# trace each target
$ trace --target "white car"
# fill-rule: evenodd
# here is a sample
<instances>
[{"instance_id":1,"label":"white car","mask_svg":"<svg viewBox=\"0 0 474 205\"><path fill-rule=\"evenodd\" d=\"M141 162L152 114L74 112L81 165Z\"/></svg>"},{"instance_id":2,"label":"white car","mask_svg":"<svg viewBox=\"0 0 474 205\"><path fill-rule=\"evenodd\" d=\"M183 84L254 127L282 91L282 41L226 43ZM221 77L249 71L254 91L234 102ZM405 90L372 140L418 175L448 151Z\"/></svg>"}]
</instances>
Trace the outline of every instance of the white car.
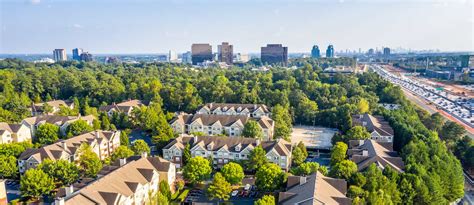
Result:
<instances>
[{"instance_id":1,"label":"white car","mask_svg":"<svg viewBox=\"0 0 474 205\"><path fill-rule=\"evenodd\" d=\"M250 184L246 184L244 188L245 192L246 191L250 190L251 186Z\"/></svg>"},{"instance_id":2,"label":"white car","mask_svg":"<svg viewBox=\"0 0 474 205\"><path fill-rule=\"evenodd\" d=\"M236 195L237 197L238 191L239 190L234 190L233 192L232 190L231 196L235 197Z\"/></svg>"}]
</instances>

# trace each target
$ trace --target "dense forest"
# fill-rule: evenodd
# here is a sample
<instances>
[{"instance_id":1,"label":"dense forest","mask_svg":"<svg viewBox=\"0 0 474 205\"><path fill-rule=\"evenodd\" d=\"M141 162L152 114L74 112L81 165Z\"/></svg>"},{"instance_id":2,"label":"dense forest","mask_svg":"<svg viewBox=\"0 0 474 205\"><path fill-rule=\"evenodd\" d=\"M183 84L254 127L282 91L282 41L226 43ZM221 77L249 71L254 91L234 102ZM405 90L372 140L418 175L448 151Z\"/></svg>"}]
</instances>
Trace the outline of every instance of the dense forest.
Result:
<instances>
[{"instance_id":1,"label":"dense forest","mask_svg":"<svg viewBox=\"0 0 474 205\"><path fill-rule=\"evenodd\" d=\"M383 171L372 167L361 173L354 173L346 179L350 182L349 196L353 198L355 204L445 204L463 196L464 186L461 163L452 153L456 154L465 167L473 167L474 150L472 140L458 133L442 133L443 127L453 126L448 122L440 123L441 128L430 123L438 116L430 116L413 105L405 99L401 90L373 73L366 73L358 75L328 75L322 72L322 68L335 64L353 65L354 59L337 59L338 62L299 59L291 63L299 69L273 68L267 72L255 72L245 68L217 69L195 69L177 64L148 63L107 65L91 62L87 63L67 62L52 64L35 64L12 59L0 61L0 122L18 122L29 115L28 109L32 103L46 101L53 99L73 99L81 104L80 113L85 114L99 114L90 110L95 107L129 99L139 99L145 102L154 102L150 109L163 110L163 116L168 116L177 111L192 112L205 102L261 103L278 108L280 113L288 113L289 118L276 119L276 131L285 123L315 125L337 128L344 134L352 128L351 115L368 112L383 115L390 123L395 131L394 148L400 152L406 165L406 173L398 174L388 168ZM401 109L390 111L379 107L377 103L396 103L401 105ZM283 128L275 136L287 138L289 133ZM169 135L170 130L156 130L156 135ZM141 118L147 118L147 109L143 108ZM156 138L155 143L167 140L164 136ZM142 127L146 127L148 123L144 122Z\"/></svg>"}]
</instances>

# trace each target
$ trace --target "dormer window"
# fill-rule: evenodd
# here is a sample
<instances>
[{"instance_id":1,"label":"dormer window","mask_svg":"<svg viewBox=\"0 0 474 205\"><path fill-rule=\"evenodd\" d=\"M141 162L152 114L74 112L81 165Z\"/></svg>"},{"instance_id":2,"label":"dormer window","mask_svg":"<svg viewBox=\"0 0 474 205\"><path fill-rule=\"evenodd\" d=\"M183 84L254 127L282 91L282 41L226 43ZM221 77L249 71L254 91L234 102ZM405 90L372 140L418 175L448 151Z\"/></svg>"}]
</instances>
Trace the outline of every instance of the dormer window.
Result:
<instances>
[{"instance_id":1,"label":"dormer window","mask_svg":"<svg viewBox=\"0 0 474 205\"><path fill-rule=\"evenodd\" d=\"M235 148L236 151L239 152L241 151L241 146L239 143Z\"/></svg>"}]
</instances>

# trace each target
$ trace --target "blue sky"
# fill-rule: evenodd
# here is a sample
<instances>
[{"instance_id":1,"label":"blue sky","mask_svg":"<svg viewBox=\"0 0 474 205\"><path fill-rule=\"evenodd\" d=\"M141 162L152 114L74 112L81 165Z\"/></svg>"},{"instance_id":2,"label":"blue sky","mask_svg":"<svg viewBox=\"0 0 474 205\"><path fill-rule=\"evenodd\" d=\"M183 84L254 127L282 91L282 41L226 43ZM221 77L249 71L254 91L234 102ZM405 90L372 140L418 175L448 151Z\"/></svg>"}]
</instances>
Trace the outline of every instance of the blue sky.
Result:
<instances>
[{"instance_id":1,"label":"blue sky","mask_svg":"<svg viewBox=\"0 0 474 205\"><path fill-rule=\"evenodd\" d=\"M260 46L270 43L281 43L289 47L289 52L308 52L314 43L325 49L328 44L333 44L336 50L348 49L355 50L386 46L419 49L440 49L446 51L474 51L474 23L473 19L474 7L474 0L256 0L252 1L248 0L0 0L0 53L49 53L56 48L66 48L70 54L72 48L80 47L93 53L163 53L173 50L180 52L190 50L191 43L211 43L216 52L218 42L227 41L234 45L234 52L259 52Z\"/></svg>"}]
</instances>

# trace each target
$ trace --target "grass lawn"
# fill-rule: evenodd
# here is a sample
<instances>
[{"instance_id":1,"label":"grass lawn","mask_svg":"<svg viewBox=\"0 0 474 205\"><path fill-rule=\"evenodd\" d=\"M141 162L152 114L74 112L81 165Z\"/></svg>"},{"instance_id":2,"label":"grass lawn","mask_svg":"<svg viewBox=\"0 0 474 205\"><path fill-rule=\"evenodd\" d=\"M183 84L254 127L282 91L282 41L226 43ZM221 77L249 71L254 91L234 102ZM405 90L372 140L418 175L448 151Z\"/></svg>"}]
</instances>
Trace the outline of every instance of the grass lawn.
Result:
<instances>
[{"instance_id":1,"label":"grass lawn","mask_svg":"<svg viewBox=\"0 0 474 205\"><path fill-rule=\"evenodd\" d=\"M186 188L180 192L176 192L171 196L171 200L175 202L179 202L177 203L184 201L184 200L186 197L188 193L191 189L190 188Z\"/></svg>"}]
</instances>

